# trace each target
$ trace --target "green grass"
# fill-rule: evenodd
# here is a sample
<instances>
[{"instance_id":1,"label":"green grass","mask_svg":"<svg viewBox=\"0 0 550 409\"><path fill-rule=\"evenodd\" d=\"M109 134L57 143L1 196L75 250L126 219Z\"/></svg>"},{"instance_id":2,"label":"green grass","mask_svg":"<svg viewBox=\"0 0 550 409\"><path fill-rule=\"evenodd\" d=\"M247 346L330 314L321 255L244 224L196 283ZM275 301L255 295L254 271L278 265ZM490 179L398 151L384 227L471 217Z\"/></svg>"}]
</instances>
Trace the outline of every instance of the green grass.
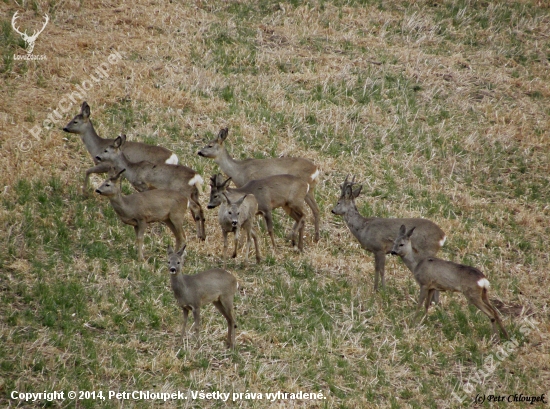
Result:
<instances>
[{"instance_id":1,"label":"green grass","mask_svg":"<svg viewBox=\"0 0 550 409\"><path fill-rule=\"evenodd\" d=\"M98 4L79 5L83 12L98 11L98 20L71 23L55 4L49 4L68 31L96 33L94 42L71 38L63 46L71 58L47 49L48 61L38 64L16 62L11 55L23 46L10 27L11 10L5 2L0 37L2 89L7 92L0 112L14 118L20 128L12 130L0 123L0 133L15 135L41 121L71 81L87 73L114 43L125 58L88 96L95 128L105 138L126 132L131 139L166 146L178 154L180 162L200 172L206 181L219 170L216 164L195 154L222 127L229 126L228 149L235 158L291 156L309 157L322 167L322 177L315 194L322 212L321 242L313 244L311 222L306 223L305 254L293 252L286 238L292 222L280 210L275 211L274 222L278 253L273 257L265 229L260 221L262 264L244 264L242 252L227 264L241 286L235 300L237 323L237 352L224 350L225 321L213 306L203 307L202 346L196 349L192 338L180 339L181 313L171 292L166 264L166 247L174 242L169 230L159 224L147 228L144 263L137 263L134 230L120 221L108 201L95 194L85 199L80 192L84 169L92 163L79 139L54 129L45 133L27 156L12 148L8 137L0 143L6 153L0 160L6 188L0 195L0 403L5 406L19 403L8 398L11 391L75 390L132 391L322 392L327 400L275 403L317 408L410 407L470 407L451 399L500 348L491 343L491 322L459 294L444 294L426 317L414 317L419 286L398 258L386 257L386 290L374 293L373 257L361 249L341 218L330 214L347 173L364 186L356 207L366 217L427 217L439 224L449 236L440 257L480 267L492 283L490 295L517 309L502 309L505 328L520 343L468 397L493 389L499 393L544 394L546 306L549 220L548 142L547 117L550 112L547 65L550 55L547 41L549 9L535 2L403 1L352 0L308 2L251 1L166 4L153 13L149 4L137 2L131 12L104 14ZM215 211L207 211L207 243L194 240L194 223L187 219L188 254L185 269L190 274L221 265L222 242ZM43 407L98 407L94 400L39 403ZM168 402L168 407L225 407L221 401ZM101 407L151 407L151 401L104 401ZM532 315L540 324L525 337L520 330L524 317ZM63 43L59 32L41 35L42 45ZM245 407L271 407L267 401L244 400L232 403ZM24 6L40 15L39 3ZM93 176L91 185L97 186L104 176ZM132 24L117 16L127 13Z\"/></svg>"}]
</instances>

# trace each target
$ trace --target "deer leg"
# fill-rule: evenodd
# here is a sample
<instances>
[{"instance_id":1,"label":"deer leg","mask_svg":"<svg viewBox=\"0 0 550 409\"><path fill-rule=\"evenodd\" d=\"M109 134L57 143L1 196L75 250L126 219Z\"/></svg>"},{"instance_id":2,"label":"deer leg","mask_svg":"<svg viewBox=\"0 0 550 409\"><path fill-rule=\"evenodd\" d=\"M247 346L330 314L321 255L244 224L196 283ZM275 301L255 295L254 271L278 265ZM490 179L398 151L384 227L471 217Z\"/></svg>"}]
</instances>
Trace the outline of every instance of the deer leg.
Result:
<instances>
[{"instance_id":1,"label":"deer leg","mask_svg":"<svg viewBox=\"0 0 550 409\"><path fill-rule=\"evenodd\" d=\"M483 294L481 293L470 294L466 292L464 294L470 303L474 305L481 311L488 316L491 322L493 333L494 340L498 340L499 336L498 330L496 326L496 321L498 320L500 328L504 329L495 309L489 304L487 305L483 299ZM508 335L506 331L502 331L507 335Z\"/></svg>"},{"instance_id":2,"label":"deer leg","mask_svg":"<svg viewBox=\"0 0 550 409\"><path fill-rule=\"evenodd\" d=\"M295 220L295 223L292 229L292 235L291 239L293 248L296 246L296 237L298 234L298 249L303 252L303 232L305 224L305 215L302 209L298 208L292 208L285 205L284 209L287 214Z\"/></svg>"},{"instance_id":3,"label":"deer leg","mask_svg":"<svg viewBox=\"0 0 550 409\"><path fill-rule=\"evenodd\" d=\"M432 297L430 301L430 305L432 301L437 305L439 304L439 296L440 292L438 290L434 290Z\"/></svg>"},{"instance_id":4,"label":"deer leg","mask_svg":"<svg viewBox=\"0 0 550 409\"><path fill-rule=\"evenodd\" d=\"M464 293L469 302L477 307L481 311L488 316L491 322L493 333L494 336L498 338L498 331L496 327L495 321L495 316L493 311L483 302L481 298L481 294L471 295Z\"/></svg>"},{"instance_id":5,"label":"deer leg","mask_svg":"<svg viewBox=\"0 0 550 409\"><path fill-rule=\"evenodd\" d=\"M303 235L305 224L305 214L300 210L293 210L292 213L293 217L296 221L296 222L293 228L293 247L295 244L295 238L298 234L298 249L303 252Z\"/></svg>"},{"instance_id":6,"label":"deer leg","mask_svg":"<svg viewBox=\"0 0 550 409\"><path fill-rule=\"evenodd\" d=\"M245 258L245 262L247 266L248 264L248 260L251 243L251 226L248 224L246 227L244 226L246 234L246 243Z\"/></svg>"},{"instance_id":7,"label":"deer leg","mask_svg":"<svg viewBox=\"0 0 550 409\"><path fill-rule=\"evenodd\" d=\"M234 248L232 256L232 258L236 258L237 254L238 247L240 236L240 227L237 227L237 228L234 233Z\"/></svg>"},{"instance_id":8,"label":"deer leg","mask_svg":"<svg viewBox=\"0 0 550 409\"><path fill-rule=\"evenodd\" d=\"M431 301L433 297L435 291L437 290L431 289L427 291L429 292L428 293L425 302L425 306L426 314L428 310L430 305L431 305Z\"/></svg>"},{"instance_id":9,"label":"deer leg","mask_svg":"<svg viewBox=\"0 0 550 409\"><path fill-rule=\"evenodd\" d=\"M198 347L200 347L200 307L196 308L193 308L193 313L195 329L195 335L197 346Z\"/></svg>"},{"instance_id":10,"label":"deer leg","mask_svg":"<svg viewBox=\"0 0 550 409\"><path fill-rule=\"evenodd\" d=\"M487 291L483 291L482 296L482 300L486 305L493 313L494 314L494 318L496 322L500 328L506 339L509 339L509 335L504 327L499 315L498 311L493 307L488 298Z\"/></svg>"},{"instance_id":11,"label":"deer leg","mask_svg":"<svg viewBox=\"0 0 550 409\"><path fill-rule=\"evenodd\" d=\"M224 242L223 253L223 265L225 269L226 267L226 258L228 245L228 241L227 236L228 236L228 232L224 230L222 230L223 238Z\"/></svg>"},{"instance_id":12,"label":"deer leg","mask_svg":"<svg viewBox=\"0 0 550 409\"><path fill-rule=\"evenodd\" d=\"M84 183L82 189L83 195L87 196L88 194L88 187L90 174L95 173L93 174L107 173L112 165L112 163L104 162L102 162L97 165L86 170Z\"/></svg>"},{"instance_id":13,"label":"deer leg","mask_svg":"<svg viewBox=\"0 0 550 409\"><path fill-rule=\"evenodd\" d=\"M423 303L424 305L429 292L428 288L426 286L422 286L421 285L420 290L419 298L417 306L418 311L420 311L422 309ZM425 308L425 312L427 315L427 308Z\"/></svg>"},{"instance_id":14,"label":"deer leg","mask_svg":"<svg viewBox=\"0 0 550 409\"><path fill-rule=\"evenodd\" d=\"M273 225L272 214L270 210L269 211L263 212L264 217L269 236L270 236L272 244L272 253L274 256L275 252L275 248L276 249L274 236L273 229Z\"/></svg>"},{"instance_id":15,"label":"deer leg","mask_svg":"<svg viewBox=\"0 0 550 409\"><path fill-rule=\"evenodd\" d=\"M196 223L197 237L200 240L205 240L204 219L204 214L200 205L192 198L189 201L189 209L193 219Z\"/></svg>"},{"instance_id":16,"label":"deer leg","mask_svg":"<svg viewBox=\"0 0 550 409\"><path fill-rule=\"evenodd\" d=\"M375 253L375 279L374 290L378 292L378 288L379 276L381 279L381 284L382 288L385 288L385 279L384 275L385 267L385 255L384 251L379 251Z\"/></svg>"},{"instance_id":17,"label":"deer leg","mask_svg":"<svg viewBox=\"0 0 550 409\"><path fill-rule=\"evenodd\" d=\"M189 312L187 308L183 307L182 306L183 316L182 334L182 338L183 340L186 336L186 330L188 318L188 314Z\"/></svg>"},{"instance_id":18,"label":"deer leg","mask_svg":"<svg viewBox=\"0 0 550 409\"><path fill-rule=\"evenodd\" d=\"M320 238L319 226L320 220L320 210L315 200L314 191L313 189L310 189L306 195L305 200L307 204L310 208L312 212L314 220L315 231L314 242L318 242Z\"/></svg>"},{"instance_id":19,"label":"deer leg","mask_svg":"<svg viewBox=\"0 0 550 409\"><path fill-rule=\"evenodd\" d=\"M143 260L143 250L144 234L146 229L147 223L141 220L138 220L137 225L133 227L136 233L136 243L138 255L138 260L141 261Z\"/></svg>"},{"instance_id":20,"label":"deer leg","mask_svg":"<svg viewBox=\"0 0 550 409\"><path fill-rule=\"evenodd\" d=\"M198 189L194 189L191 195L191 202L195 204L197 208L194 213L198 213L198 217L200 218L201 238L203 240L205 240L206 236L205 227L205 218L203 209L199 201L199 193Z\"/></svg>"},{"instance_id":21,"label":"deer leg","mask_svg":"<svg viewBox=\"0 0 550 409\"><path fill-rule=\"evenodd\" d=\"M253 227L251 227L250 232L251 235L254 241L255 249L256 253L256 257L257 263L260 263L261 261L261 256L259 248L258 239L257 235Z\"/></svg>"},{"instance_id":22,"label":"deer leg","mask_svg":"<svg viewBox=\"0 0 550 409\"><path fill-rule=\"evenodd\" d=\"M183 229L181 225L177 225L170 220L166 220L165 223L167 225L174 235L176 239L176 249L181 249L183 245L184 241L184 233Z\"/></svg>"},{"instance_id":23,"label":"deer leg","mask_svg":"<svg viewBox=\"0 0 550 409\"><path fill-rule=\"evenodd\" d=\"M213 303L216 307L222 314L226 318L228 325L227 346L232 349L236 348L235 347L235 332L236 324L233 313L233 295L228 296L224 296L220 297L219 301Z\"/></svg>"}]
</instances>

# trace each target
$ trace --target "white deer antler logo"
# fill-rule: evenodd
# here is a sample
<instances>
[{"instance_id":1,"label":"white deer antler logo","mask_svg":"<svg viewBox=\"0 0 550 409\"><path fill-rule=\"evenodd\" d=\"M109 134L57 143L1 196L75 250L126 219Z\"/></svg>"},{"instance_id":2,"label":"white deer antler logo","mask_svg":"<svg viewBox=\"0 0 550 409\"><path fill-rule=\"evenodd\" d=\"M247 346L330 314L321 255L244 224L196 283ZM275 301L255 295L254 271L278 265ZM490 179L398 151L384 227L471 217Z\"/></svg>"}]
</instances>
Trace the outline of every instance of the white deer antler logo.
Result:
<instances>
[{"instance_id":1,"label":"white deer antler logo","mask_svg":"<svg viewBox=\"0 0 550 409\"><path fill-rule=\"evenodd\" d=\"M40 33L44 30L49 20L49 16L45 13L45 21L43 26L38 32L34 31L32 36L30 36L26 33L26 29L23 33L18 30L15 24L18 12L13 15L12 22L12 26L15 31L22 36L23 40L27 43L26 51L28 55L32 54L34 48L35 42Z\"/></svg>"}]
</instances>

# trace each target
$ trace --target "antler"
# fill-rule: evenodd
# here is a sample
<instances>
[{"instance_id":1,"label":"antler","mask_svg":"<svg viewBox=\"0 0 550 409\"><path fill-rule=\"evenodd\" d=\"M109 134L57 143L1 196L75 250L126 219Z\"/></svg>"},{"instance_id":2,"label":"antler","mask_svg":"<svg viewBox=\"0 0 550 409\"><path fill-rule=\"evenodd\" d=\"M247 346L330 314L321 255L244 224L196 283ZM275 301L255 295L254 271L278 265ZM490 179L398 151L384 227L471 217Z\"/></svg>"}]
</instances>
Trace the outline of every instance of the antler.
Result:
<instances>
[{"instance_id":1,"label":"antler","mask_svg":"<svg viewBox=\"0 0 550 409\"><path fill-rule=\"evenodd\" d=\"M36 39L40 33L44 30L49 21L49 17L46 13L45 16L45 21L43 26L38 32L34 31L32 37L31 35L30 39L36 40Z\"/></svg>"},{"instance_id":2,"label":"antler","mask_svg":"<svg viewBox=\"0 0 550 409\"><path fill-rule=\"evenodd\" d=\"M23 36L27 36L26 31L23 33L19 31L15 25L15 22L18 17L18 12L17 12L13 15L12 20L12 26L15 31L19 34Z\"/></svg>"}]
</instances>

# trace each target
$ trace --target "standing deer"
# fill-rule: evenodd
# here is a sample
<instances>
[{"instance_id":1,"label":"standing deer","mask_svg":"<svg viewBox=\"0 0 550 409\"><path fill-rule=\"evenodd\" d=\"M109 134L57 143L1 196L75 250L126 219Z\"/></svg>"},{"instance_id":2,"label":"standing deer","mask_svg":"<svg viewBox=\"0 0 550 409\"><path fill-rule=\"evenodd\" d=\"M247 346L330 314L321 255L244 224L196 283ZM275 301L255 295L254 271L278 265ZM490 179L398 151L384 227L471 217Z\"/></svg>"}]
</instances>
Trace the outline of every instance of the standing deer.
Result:
<instances>
[{"instance_id":1,"label":"standing deer","mask_svg":"<svg viewBox=\"0 0 550 409\"><path fill-rule=\"evenodd\" d=\"M413 249L411 237L417 226L413 226L407 231L406 225L401 225L399 233L394 242L391 253L400 256L413 275L420 287L420 293L418 303L418 311L424 306L427 315L431 297L435 291L443 291L462 292L467 300L488 316L491 321L494 335L498 337L497 323L505 337L509 338L496 310L489 301L487 291L491 285L484 274L476 268L428 256L417 252Z\"/></svg>"},{"instance_id":2,"label":"standing deer","mask_svg":"<svg viewBox=\"0 0 550 409\"><path fill-rule=\"evenodd\" d=\"M199 201L199 195L203 181L202 177L195 171L188 167L182 165L164 164L154 164L148 161L134 162L129 161L124 151L124 147L130 142L126 142L126 135L120 135L95 158L98 163L111 162L114 166L114 172L118 173L121 169L127 169L124 173L125 178L140 192L153 189L165 189L178 191L184 195L189 199L189 209L196 224L198 238L204 241L206 236L204 224L205 220L204 213Z\"/></svg>"},{"instance_id":3,"label":"standing deer","mask_svg":"<svg viewBox=\"0 0 550 409\"><path fill-rule=\"evenodd\" d=\"M125 196L121 194L120 185L118 181L121 175L126 170L122 169L117 175L106 180L96 191L99 194L107 197L110 201L115 211L123 223L134 226L138 256L140 262L143 258L143 240L145 231L148 223L159 222L164 222L170 229L173 233L176 239L176 247L180 248L183 244L185 237L183 227L188 200L184 195L176 191L160 189L131 194Z\"/></svg>"},{"instance_id":4,"label":"standing deer","mask_svg":"<svg viewBox=\"0 0 550 409\"><path fill-rule=\"evenodd\" d=\"M228 322L227 346L231 349L235 349L235 333L236 323L233 310L233 300L238 288L238 284L236 278L226 270L215 268L193 275L182 275L182 268L184 261L185 245L175 253L172 247L168 247L169 269L172 289L176 300L183 312L182 338L186 336L186 329L189 310L193 313L197 346L200 346L200 308L211 301Z\"/></svg>"},{"instance_id":5,"label":"standing deer","mask_svg":"<svg viewBox=\"0 0 550 409\"><path fill-rule=\"evenodd\" d=\"M81 112L72 119L62 130L69 133L78 134L97 166L87 169L83 189L83 194L87 194L90 173L107 173L111 166L109 163L98 163L96 157L99 154L107 147L113 144L114 140L101 138L96 132L90 119L90 106L84 101L81 107ZM148 161L157 164L167 163L168 164L177 164L178 160L177 156L169 150L159 146L155 146L137 142L127 142L123 150L129 161L133 162Z\"/></svg>"},{"instance_id":6,"label":"standing deer","mask_svg":"<svg viewBox=\"0 0 550 409\"><path fill-rule=\"evenodd\" d=\"M258 209L258 204L255 197L251 194L247 194L235 201L231 201L224 192L223 199L219 209L218 218L222 232L224 241L223 258L224 267L225 269L228 244L227 236L229 232L234 232L234 250L232 256L234 259L237 254L237 250L241 231L246 232L247 242L245 257L246 263L248 263L248 257L250 249L251 237L254 241L257 263L260 263L261 259L257 237L254 227L254 219Z\"/></svg>"},{"instance_id":7,"label":"standing deer","mask_svg":"<svg viewBox=\"0 0 550 409\"><path fill-rule=\"evenodd\" d=\"M365 218L359 213L355 204L355 200L361 192L362 185L353 191L354 181L348 182L347 176L341 188L341 195L336 205L331 212L336 215L342 215L349 229L365 250L374 253L375 259L375 277L374 290L378 291L379 276L381 280L381 287L385 288L385 256L390 253L395 239L398 235L400 227L403 223L408 227L417 226L417 234L412 244L415 250L420 254L428 256L435 255L445 242L445 233L434 223L426 219L418 218L383 218L373 217Z\"/></svg>"},{"instance_id":8,"label":"standing deer","mask_svg":"<svg viewBox=\"0 0 550 409\"><path fill-rule=\"evenodd\" d=\"M225 174L232 179L236 187L240 188L250 181L264 178L275 175L287 174L292 175L302 180L309 185L309 189L306 195L305 201L310 208L314 217L315 235L314 240L316 243L319 239L320 210L315 200L314 191L316 185L318 181L319 171L318 167L307 159L290 157L263 159L248 159L241 161L236 160L231 157L224 146L224 142L228 135L228 127L220 130L218 137L212 140L198 152L199 156L210 158L214 160Z\"/></svg>"},{"instance_id":9,"label":"standing deer","mask_svg":"<svg viewBox=\"0 0 550 409\"><path fill-rule=\"evenodd\" d=\"M262 215L266 222L266 226L272 242L272 251L275 252L275 242L273 228L272 210L277 208L282 207L287 214L295 220L295 223L292 230L292 246L296 246L296 236L298 236L298 249L303 252L303 232L305 224L305 213L303 208L303 204L309 190L309 185L301 179L291 175L276 175L257 180L252 180L240 188L232 189L228 187L231 177L224 181L220 173L211 178L211 192L210 201L207 206L210 209L222 204L222 194L224 193L233 200L246 194L252 194L256 198L258 205L258 214Z\"/></svg>"}]
</instances>

